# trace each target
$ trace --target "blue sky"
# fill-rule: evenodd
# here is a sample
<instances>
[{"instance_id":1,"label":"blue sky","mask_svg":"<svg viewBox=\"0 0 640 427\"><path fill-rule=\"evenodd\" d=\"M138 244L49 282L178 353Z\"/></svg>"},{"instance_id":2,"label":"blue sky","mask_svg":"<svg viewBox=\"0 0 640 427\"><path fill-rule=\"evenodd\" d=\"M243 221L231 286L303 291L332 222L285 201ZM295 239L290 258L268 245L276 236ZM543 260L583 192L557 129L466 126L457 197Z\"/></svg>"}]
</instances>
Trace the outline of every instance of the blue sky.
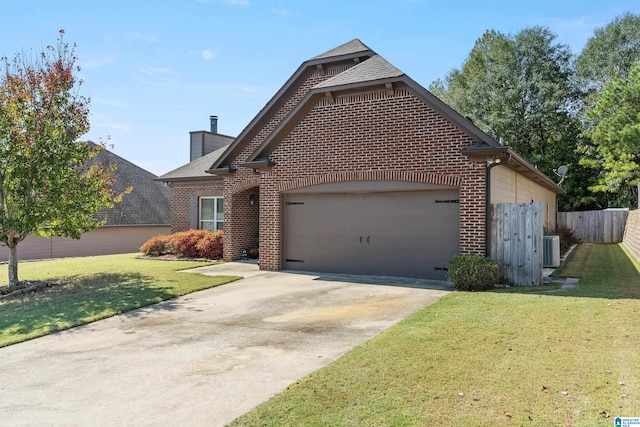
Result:
<instances>
[{"instance_id":1,"label":"blue sky","mask_svg":"<svg viewBox=\"0 0 640 427\"><path fill-rule=\"evenodd\" d=\"M477 38L488 28L510 34L535 25L548 27L558 35L557 41L569 45L577 55L595 28L604 26L615 17L627 12L640 14L640 3L636 0L539 0L535 1L431 0L341 0L176 0L46 1L22 0L3 3L3 24L0 28L0 56L53 44L60 29L65 29L65 40L75 44L83 82L80 93L91 98L91 129L85 138L97 141L109 139L113 152L159 176L189 161L188 131L209 129L209 115L219 115L218 132L236 136L266 103L302 62L356 37L424 87L462 64Z\"/></svg>"}]
</instances>

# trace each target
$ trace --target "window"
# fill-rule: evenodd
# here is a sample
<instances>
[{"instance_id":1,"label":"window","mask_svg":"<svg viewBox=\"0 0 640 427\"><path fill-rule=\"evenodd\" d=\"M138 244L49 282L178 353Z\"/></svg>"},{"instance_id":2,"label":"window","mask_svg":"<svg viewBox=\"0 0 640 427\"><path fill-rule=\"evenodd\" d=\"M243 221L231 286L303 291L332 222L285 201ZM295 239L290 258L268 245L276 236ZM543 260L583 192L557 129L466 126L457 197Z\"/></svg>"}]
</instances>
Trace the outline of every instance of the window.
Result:
<instances>
[{"instance_id":1,"label":"window","mask_svg":"<svg viewBox=\"0 0 640 427\"><path fill-rule=\"evenodd\" d=\"M224 210L223 212L224 199L220 197L201 197L200 200L200 216L199 214L200 229L214 231L223 229L224 219Z\"/></svg>"}]
</instances>

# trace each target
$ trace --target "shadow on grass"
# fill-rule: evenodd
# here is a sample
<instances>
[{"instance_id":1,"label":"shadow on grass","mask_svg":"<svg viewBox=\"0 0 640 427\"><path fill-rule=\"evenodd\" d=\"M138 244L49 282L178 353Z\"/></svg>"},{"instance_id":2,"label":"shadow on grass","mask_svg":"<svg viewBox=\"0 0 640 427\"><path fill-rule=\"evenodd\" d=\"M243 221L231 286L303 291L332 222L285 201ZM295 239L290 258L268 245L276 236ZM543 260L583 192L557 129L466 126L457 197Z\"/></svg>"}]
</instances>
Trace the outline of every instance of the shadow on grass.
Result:
<instances>
[{"instance_id":1,"label":"shadow on grass","mask_svg":"<svg viewBox=\"0 0 640 427\"><path fill-rule=\"evenodd\" d=\"M509 293L519 293L575 297L615 299L640 299L640 266L625 249L621 244L581 244L562 267L556 271L556 277L561 278L570 277L580 279L576 289L562 289L559 284L554 287L534 288L513 288L497 290L494 292Z\"/></svg>"},{"instance_id":2,"label":"shadow on grass","mask_svg":"<svg viewBox=\"0 0 640 427\"><path fill-rule=\"evenodd\" d=\"M179 306L173 301L166 301L177 296L170 287L156 284L154 278L136 273L126 273L122 274L97 274L92 276L72 277L64 279L67 284L36 293L4 300L0 305L0 346L37 337L127 312L136 317L139 313L129 311L163 301L166 302L148 308L148 310L175 310Z\"/></svg>"}]
</instances>

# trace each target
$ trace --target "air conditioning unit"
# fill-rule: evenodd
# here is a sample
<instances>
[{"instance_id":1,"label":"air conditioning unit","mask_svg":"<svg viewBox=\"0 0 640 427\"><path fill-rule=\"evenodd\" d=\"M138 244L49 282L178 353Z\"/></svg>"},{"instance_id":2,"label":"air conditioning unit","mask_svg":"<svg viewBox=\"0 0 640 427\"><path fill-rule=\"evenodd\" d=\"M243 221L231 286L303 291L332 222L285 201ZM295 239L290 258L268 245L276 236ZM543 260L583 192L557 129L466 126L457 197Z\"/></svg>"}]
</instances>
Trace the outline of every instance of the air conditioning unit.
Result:
<instances>
[{"instance_id":1,"label":"air conditioning unit","mask_svg":"<svg viewBox=\"0 0 640 427\"><path fill-rule=\"evenodd\" d=\"M560 266L560 236L544 236L543 241L543 267L551 267L555 268Z\"/></svg>"}]
</instances>

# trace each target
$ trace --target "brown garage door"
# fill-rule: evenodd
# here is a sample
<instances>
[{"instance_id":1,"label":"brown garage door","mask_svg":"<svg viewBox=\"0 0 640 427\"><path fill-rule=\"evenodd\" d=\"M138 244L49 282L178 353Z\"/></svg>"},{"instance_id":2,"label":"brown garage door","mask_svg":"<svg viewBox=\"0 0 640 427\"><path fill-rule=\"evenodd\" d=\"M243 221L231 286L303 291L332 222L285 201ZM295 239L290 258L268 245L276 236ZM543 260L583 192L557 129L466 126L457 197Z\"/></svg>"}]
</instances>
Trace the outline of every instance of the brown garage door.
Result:
<instances>
[{"instance_id":1,"label":"brown garage door","mask_svg":"<svg viewBox=\"0 0 640 427\"><path fill-rule=\"evenodd\" d=\"M289 194L285 196L284 217L284 268L294 270L444 279L448 259L459 252L459 207L457 190L403 191L354 193L307 193Z\"/></svg>"}]
</instances>

